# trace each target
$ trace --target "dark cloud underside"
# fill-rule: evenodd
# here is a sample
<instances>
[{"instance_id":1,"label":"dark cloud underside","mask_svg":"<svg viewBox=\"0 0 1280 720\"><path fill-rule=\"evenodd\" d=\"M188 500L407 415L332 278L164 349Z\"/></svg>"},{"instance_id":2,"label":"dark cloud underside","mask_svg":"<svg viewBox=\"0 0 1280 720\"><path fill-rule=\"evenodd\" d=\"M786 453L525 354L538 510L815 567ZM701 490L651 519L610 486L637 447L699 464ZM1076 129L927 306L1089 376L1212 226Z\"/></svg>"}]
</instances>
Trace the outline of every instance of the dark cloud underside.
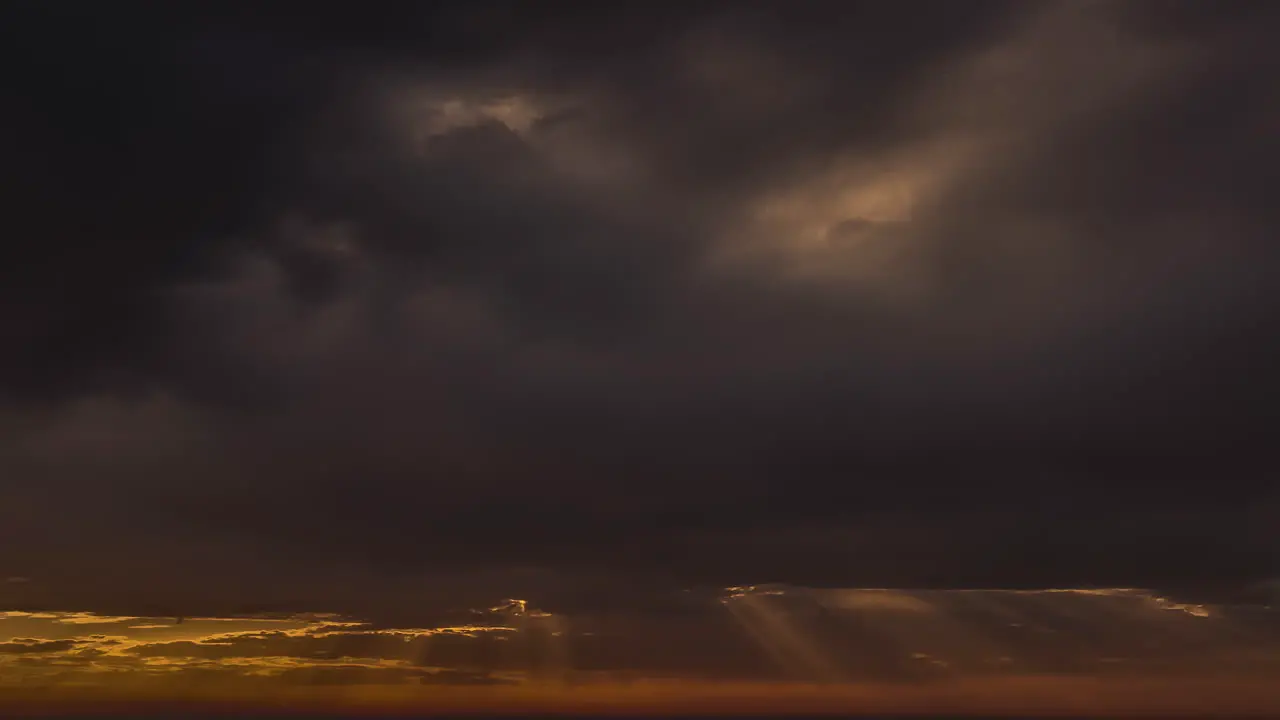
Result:
<instances>
[{"instance_id":1,"label":"dark cloud underside","mask_svg":"<svg viewBox=\"0 0 1280 720\"><path fill-rule=\"evenodd\" d=\"M383 613L404 612L395 589L443 577L457 598L534 590L551 603L660 605L674 588L770 581L836 586L1150 585L1205 592L1274 575L1279 526L1270 447L1277 364L1273 182L1280 104L1272 87L1274 3L937 3L554 4L388 4L363 12L293 14L235 3L76 8L16 2L3 28L10 102L4 139L10 239L0 259L0 475L0 574L33 577L28 596L105 607L273 602L361 605L343 585L358 577Z\"/></svg>"}]
</instances>

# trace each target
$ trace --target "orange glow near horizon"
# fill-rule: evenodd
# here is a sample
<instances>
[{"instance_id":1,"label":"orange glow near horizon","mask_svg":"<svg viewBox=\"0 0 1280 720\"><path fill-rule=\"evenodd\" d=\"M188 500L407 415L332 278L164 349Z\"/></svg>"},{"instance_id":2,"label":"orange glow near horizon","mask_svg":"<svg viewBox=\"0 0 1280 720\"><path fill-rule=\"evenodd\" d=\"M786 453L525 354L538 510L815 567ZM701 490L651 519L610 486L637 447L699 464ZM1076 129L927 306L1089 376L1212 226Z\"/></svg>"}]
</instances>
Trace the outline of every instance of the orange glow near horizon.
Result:
<instances>
[{"instance_id":1,"label":"orange glow near horizon","mask_svg":"<svg viewBox=\"0 0 1280 720\"><path fill-rule=\"evenodd\" d=\"M572 687L554 684L535 684L499 689L365 685L309 687L265 686L249 689L232 685L179 688L163 684L109 688L63 687L54 692L39 689L9 690L0 695L0 709L5 715L86 711L127 713L216 712L293 713L438 716L464 714L659 715L766 715L775 714L858 715L977 714L993 716L1275 716L1280 707L1271 677L1182 677L1110 679L1045 676L941 682L927 685L873 684L818 685L798 682L740 682L644 681L625 685L612 683Z\"/></svg>"}]
</instances>

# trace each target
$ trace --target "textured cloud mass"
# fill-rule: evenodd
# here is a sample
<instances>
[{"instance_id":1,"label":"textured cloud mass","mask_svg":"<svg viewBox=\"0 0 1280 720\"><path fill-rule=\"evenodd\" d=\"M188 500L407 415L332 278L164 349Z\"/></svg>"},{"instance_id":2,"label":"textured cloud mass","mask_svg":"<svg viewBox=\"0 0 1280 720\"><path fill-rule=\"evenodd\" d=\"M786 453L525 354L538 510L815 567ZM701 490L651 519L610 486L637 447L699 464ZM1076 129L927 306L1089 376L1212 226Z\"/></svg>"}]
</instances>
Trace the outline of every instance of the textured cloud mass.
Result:
<instances>
[{"instance_id":1,"label":"textured cloud mass","mask_svg":"<svg viewBox=\"0 0 1280 720\"><path fill-rule=\"evenodd\" d=\"M15 103L3 140L12 237L0 262L0 477L0 575L32 579L0 586L13 603L134 614L225 613L260 604L364 613L413 626L424 615L517 594L557 611L609 607L678 613L680 590L770 581L838 587L1141 585L1206 594L1274 575L1279 521L1268 442L1276 387L1275 205L1264 190L1277 158L1272 3L1095 2L865 3L813 4L389 5L353 17L313 8L305 19L230 4L64 8L21 2L4 31Z\"/></svg>"},{"instance_id":2,"label":"textured cloud mass","mask_svg":"<svg viewBox=\"0 0 1280 720\"><path fill-rule=\"evenodd\" d=\"M586 613L559 615L537 610L522 600L453 616L464 623L406 628L318 614L185 618L128 618L54 612L8 612L0 617L0 633L24 633L0 644L0 664L8 665L8 685L54 684L70 673L90 682L128 671L141 676L204 670L228 676L291 677L318 670L312 682L328 682L338 675L353 683L369 682L359 669L384 669L389 683L417 682L419 678L462 684L519 684L538 678L592 683L672 677L706 681L782 680L839 682L896 681L918 682L960 677L1096 674L1125 676L1232 670L1263 672L1271 668L1278 629L1274 612L1255 607L1180 603L1137 589L1061 590L952 590L818 589L777 585L733 587L690 603L685 613L663 617Z\"/></svg>"},{"instance_id":3,"label":"textured cloud mass","mask_svg":"<svg viewBox=\"0 0 1280 720\"><path fill-rule=\"evenodd\" d=\"M0 706L72 687L101 703L182 687L189 698L275 697L277 704L321 699L329 713L360 696L440 711L448 697L527 709L595 695L596 709L636 707L637 701L702 697L702 712L764 689L766 703L804 698L831 707L933 707L1043 709L1070 700L1076 709L1166 708L1197 709L1216 683L1233 682L1233 692L1214 701L1215 710L1275 708L1258 691L1258 679L1275 672L1276 612L1242 606L1183 604L1141 590L931 591L819 589L777 585L732 587L681 616L557 615L537 610L522 600L470 612L468 625L395 627L326 615L172 618L125 618L52 612L0 614L0 634L19 632L37 636L0 642ZM1158 700L1142 696L1150 687L1164 687ZM325 686L346 689L349 694L322 695Z\"/></svg>"}]
</instances>

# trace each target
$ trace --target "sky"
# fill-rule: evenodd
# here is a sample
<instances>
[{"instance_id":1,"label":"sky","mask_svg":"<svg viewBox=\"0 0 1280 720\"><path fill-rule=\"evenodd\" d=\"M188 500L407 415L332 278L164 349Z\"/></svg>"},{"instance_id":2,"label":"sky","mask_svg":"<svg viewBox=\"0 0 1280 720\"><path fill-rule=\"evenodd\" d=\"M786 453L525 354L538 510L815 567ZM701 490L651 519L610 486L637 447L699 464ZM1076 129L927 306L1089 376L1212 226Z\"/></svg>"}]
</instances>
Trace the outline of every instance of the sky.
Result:
<instances>
[{"instance_id":1,"label":"sky","mask_svg":"<svg viewBox=\"0 0 1280 720\"><path fill-rule=\"evenodd\" d=\"M811 611L825 594L886 587L954 615L952 591L1145 588L1144 602L1226 607L1273 602L1280 570L1280 502L1272 437L1280 398L1275 177L1280 154L1276 3L1167 0L600 3L400 2L302 10L234 2L64 4L17 0L3 9L7 241L0 254L0 596L0 650L0 662L75 651L91 668L137 664L163 641L195 643L194 660L220 658L210 623L277 622L281 633L345 632L356 646L410 628L395 647L505 638L504 630L440 631L526 621L572 645L598 624L624 628L611 669L746 682L829 672L775 650L735 619L733 587L776 587ZM460 670L454 660L370 650L359 672L467 683L511 680L515 667ZM59 636L65 617L137 618L174 628ZM645 640L708 633L706 658L682 668L675 650ZM601 668L561 657L568 673ZM323 630L329 620L365 630Z\"/></svg>"}]
</instances>

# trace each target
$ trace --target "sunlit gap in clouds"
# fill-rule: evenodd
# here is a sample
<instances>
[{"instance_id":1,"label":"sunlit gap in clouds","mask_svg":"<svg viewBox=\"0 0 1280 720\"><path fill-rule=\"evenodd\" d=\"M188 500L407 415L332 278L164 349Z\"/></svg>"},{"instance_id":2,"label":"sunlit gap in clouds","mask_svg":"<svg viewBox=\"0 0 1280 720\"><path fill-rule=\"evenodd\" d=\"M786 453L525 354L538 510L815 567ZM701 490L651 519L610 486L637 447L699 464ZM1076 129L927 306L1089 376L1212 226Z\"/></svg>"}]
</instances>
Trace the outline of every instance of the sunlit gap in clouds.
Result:
<instances>
[{"instance_id":1,"label":"sunlit gap in clouds","mask_svg":"<svg viewBox=\"0 0 1280 720\"><path fill-rule=\"evenodd\" d=\"M169 687L259 680L298 684L367 684L417 682L481 683L502 681L492 675L492 664L463 651L483 640L523 635L520 624L505 621L525 616L523 600L509 610L473 611L470 624L423 627L389 627L327 613L234 617L168 617L108 616L87 612L0 611L0 686L80 685L104 682L143 684L160 682Z\"/></svg>"}]
</instances>

